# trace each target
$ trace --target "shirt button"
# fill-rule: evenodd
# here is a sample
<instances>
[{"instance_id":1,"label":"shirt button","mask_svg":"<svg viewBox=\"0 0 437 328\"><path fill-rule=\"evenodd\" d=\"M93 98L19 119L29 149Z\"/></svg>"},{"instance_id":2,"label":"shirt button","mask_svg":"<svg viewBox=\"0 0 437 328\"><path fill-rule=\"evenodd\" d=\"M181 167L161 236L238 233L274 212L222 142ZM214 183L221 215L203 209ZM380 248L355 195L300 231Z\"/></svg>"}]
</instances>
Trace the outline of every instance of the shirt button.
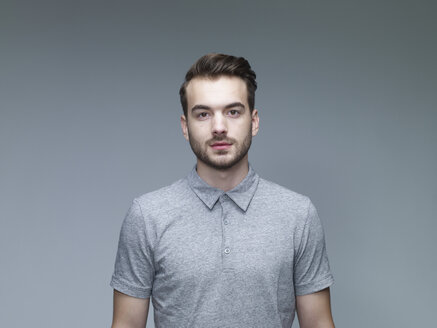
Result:
<instances>
[{"instance_id":1,"label":"shirt button","mask_svg":"<svg viewBox=\"0 0 437 328\"><path fill-rule=\"evenodd\" d=\"M230 224L229 223L229 222L226 218L224 221L225 226L226 225Z\"/></svg>"},{"instance_id":2,"label":"shirt button","mask_svg":"<svg viewBox=\"0 0 437 328\"><path fill-rule=\"evenodd\" d=\"M229 248L225 248L224 252L225 254L229 254L230 253L230 249Z\"/></svg>"}]
</instances>

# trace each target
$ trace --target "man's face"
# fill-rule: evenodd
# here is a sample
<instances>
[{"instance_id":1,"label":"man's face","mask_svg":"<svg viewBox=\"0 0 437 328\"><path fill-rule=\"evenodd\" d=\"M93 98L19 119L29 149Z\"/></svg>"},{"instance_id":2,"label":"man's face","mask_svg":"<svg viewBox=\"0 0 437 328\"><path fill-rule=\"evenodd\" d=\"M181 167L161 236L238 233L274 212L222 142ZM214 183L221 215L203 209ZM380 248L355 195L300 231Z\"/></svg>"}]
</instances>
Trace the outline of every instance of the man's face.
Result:
<instances>
[{"instance_id":1,"label":"man's face","mask_svg":"<svg viewBox=\"0 0 437 328\"><path fill-rule=\"evenodd\" d=\"M232 167L246 157L251 144L252 137L258 133L258 113L256 109L250 112L247 100L247 88L245 82L240 78L223 76L216 79L196 78L190 81L186 89L187 99L187 118L182 114L181 123L184 137L188 140L193 151L199 160L211 167L220 170L225 170Z\"/></svg>"}]
</instances>

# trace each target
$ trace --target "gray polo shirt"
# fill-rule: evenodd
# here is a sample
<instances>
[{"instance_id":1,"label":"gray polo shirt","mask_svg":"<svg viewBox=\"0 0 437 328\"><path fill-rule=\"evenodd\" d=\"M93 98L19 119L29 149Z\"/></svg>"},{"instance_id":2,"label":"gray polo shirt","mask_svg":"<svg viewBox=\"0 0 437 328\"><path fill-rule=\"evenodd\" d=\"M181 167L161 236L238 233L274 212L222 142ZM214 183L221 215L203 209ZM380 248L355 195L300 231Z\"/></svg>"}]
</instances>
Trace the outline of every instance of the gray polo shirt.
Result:
<instances>
[{"instance_id":1,"label":"gray polo shirt","mask_svg":"<svg viewBox=\"0 0 437 328\"><path fill-rule=\"evenodd\" d=\"M128 295L140 298L152 297L156 327L172 328L191 327L233 327L238 328L251 327L291 327L295 314L295 296L312 293L330 286L334 281L329 266L325 245L323 228L315 208L308 197L301 195L260 177L249 163L249 172L239 185L227 192L212 187L200 178L195 165L189 175L168 186L135 198L122 224L114 272L110 285L115 289Z\"/></svg>"}]
</instances>

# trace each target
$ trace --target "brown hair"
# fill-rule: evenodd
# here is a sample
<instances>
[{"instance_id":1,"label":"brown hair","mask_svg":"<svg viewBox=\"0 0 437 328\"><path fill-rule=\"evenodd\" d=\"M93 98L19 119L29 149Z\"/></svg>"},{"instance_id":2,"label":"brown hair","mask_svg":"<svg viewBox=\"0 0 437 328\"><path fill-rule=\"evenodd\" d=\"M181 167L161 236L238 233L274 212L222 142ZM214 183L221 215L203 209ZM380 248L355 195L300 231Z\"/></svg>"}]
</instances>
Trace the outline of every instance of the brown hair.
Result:
<instances>
[{"instance_id":1,"label":"brown hair","mask_svg":"<svg viewBox=\"0 0 437 328\"><path fill-rule=\"evenodd\" d=\"M255 92L257 88L256 75L249 63L245 58L223 54L211 53L203 56L194 63L185 75L185 80L179 91L181 103L185 117L188 118L187 113L187 108L186 87L191 80L196 77L217 78L220 76L234 76L242 78L247 85L248 103L250 111L251 113L253 111L255 102Z\"/></svg>"}]
</instances>

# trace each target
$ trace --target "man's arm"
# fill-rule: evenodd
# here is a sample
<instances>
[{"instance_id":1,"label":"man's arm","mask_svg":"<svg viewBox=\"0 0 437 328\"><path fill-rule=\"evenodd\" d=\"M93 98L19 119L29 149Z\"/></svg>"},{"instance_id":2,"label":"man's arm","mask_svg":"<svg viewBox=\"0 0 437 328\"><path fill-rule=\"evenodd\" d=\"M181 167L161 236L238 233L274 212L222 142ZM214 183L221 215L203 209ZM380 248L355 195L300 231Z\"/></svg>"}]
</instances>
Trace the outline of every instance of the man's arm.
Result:
<instances>
[{"instance_id":1,"label":"man's arm","mask_svg":"<svg viewBox=\"0 0 437 328\"><path fill-rule=\"evenodd\" d=\"M149 302L150 298L137 298L129 296L118 291L114 289L113 308L113 319L112 328L144 328L146 325L148 313L149 306Z\"/></svg>"},{"instance_id":2,"label":"man's arm","mask_svg":"<svg viewBox=\"0 0 437 328\"><path fill-rule=\"evenodd\" d=\"M330 297L330 292L329 287L320 291L310 294L298 296L296 298L296 309L298 316L300 328L335 328L331 312Z\"/></svg>"}]
</instances>

